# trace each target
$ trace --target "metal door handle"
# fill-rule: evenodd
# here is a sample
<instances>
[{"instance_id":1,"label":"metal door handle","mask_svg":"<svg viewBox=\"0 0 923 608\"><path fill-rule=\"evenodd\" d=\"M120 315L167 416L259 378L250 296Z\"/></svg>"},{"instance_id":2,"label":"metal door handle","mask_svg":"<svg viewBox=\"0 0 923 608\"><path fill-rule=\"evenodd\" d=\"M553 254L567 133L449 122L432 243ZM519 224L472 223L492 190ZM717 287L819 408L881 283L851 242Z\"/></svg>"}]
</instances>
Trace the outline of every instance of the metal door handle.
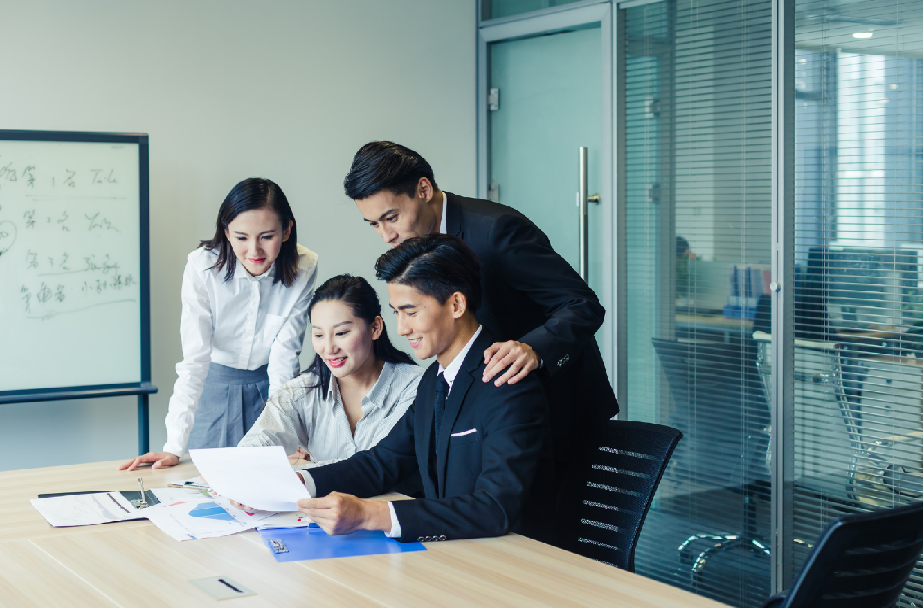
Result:
<instances>
[{"instance_id":1,"label":"metal door handle","mask_svg":"<svg viewBox=\"0 0 923 608\"><path fill-rule=\"evenodd\" d=\"M600 204L600 194L588 195L587 147L579 147L579 178L578 201L579 235L579 274L588 284L588 203Z\"/></svg>"}]
</instances>

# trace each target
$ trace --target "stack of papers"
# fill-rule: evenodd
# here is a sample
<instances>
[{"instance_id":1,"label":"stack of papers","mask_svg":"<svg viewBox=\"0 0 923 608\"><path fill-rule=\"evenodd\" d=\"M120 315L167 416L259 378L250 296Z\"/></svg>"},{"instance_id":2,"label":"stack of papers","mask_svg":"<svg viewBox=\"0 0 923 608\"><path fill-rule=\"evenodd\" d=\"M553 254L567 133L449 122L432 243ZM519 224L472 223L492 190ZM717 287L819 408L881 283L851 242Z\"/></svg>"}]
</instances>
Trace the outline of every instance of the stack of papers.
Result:
<instances>
[{"instance_id":1,"label":"stack of papers","mask_svg":"<svg viewBox=\"0 0 923 608\"><path fill-rule=\"evenodd\" d=\"M143 510L143 514L162 531L177 540L183 541L229 535L255 528L260 520L247 521L243 512L230 505L228 501L201 495L199 491L178 488L154 489L155 495L161 500L160 504Z\"/></svg>"},{"instance_id":2,"label":"stack of papers","mask_svg":"<svg viewBox=\"0 0 923 608\"><path fill-rule=\"evenodd\" d=\"M119 492L68 495L33 499L32 504L52 526L79 526L147 518L160 529L178 541L222 536L257 528L266 529L307 527L313 523L309 517L297 511L296 500L310 496L288 463L283 447L223 448L189 451L202 476L171 483L170 487L151 490L161 503L138 510ZM231 499L258 509L242 510L232 505Z\"/></svg>"}]
</instances>

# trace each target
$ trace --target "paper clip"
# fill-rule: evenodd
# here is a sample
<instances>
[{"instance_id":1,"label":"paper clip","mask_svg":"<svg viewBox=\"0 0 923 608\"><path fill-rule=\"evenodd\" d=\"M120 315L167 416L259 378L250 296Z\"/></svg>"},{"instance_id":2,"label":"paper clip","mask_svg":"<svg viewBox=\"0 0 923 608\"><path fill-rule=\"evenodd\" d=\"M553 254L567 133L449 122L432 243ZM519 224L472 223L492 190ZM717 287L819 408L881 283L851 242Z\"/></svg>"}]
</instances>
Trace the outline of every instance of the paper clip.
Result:
<instances>
[{"instance_id":1,"label":"paper clip","mask_svg":"<svg viewBox=\"0 0 923 608\"><path fill-rule=\"evenodd\" d=\"M139 477L138 481L140 485L140 497L138 503L138 508L145 508L149 506L147 502L143 482L143 478Z\"/></svg>"},{"instance_id":2,"label":"paper clip","mask_svg":"<svg viewBox=\"0 0 923 608\"><path fill-rule=\"evenodd\" d=\"M270 547L274 554L286 553L288 550L284 543L281 539L268 539Z\"/></svg>"}]
</instances>

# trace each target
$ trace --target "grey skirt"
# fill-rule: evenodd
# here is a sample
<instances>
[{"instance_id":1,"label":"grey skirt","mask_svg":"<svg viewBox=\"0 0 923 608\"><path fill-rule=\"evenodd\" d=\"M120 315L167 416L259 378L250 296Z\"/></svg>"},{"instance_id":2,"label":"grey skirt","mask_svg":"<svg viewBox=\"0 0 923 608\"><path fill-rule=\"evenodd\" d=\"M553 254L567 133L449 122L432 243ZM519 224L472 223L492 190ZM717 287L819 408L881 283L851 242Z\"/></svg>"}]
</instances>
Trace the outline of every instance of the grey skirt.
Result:
<instances>
[{"instance_id":1,"label":"grey skirt","mask_svg":"<svg viewBox=\"0 0 923 608\"><path fill-rule=\"evenodd\" d=\"M269 392L268 366L264 365L255 370L240 370L212 362L200 397L188 443L188 449L223 447L235 447L256 421L263 409Z\"/></svg>"}]
</instances>

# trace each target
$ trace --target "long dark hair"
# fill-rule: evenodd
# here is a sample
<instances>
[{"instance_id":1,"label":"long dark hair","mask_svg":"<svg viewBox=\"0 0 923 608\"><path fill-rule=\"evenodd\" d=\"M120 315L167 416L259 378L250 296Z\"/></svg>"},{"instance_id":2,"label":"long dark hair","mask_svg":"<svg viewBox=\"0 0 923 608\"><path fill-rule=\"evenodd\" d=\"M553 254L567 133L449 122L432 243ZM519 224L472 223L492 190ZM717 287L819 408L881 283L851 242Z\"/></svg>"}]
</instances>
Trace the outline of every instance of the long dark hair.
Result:
<instances>
[{"instance_id":1,"label":"long dark hair","mask_svg":"<svg viewBox=\"0 0 923 608\"><path fill-rule=\"evenodd\" d=\"M270 180L261 178L248 178L235 185L228 194L219 209L215 236L210 240L202 240L199 245L210 250L217 249L218 259L213 267L219 271L226 268L225 281L232 280L236 266L236 257L225 233L230 223L243 212L266 208L273 209L280 221L284 231L291 221L291 229L289 239L283 242L279 254L274 263L275 274L273 284L281 282L287 287L291 287L298 274L298 264L296 222L286 197L279 186Z\"/></svg>"},{"instance_id":2,"label":"long dark hair","mask_svg":"<svg viewBox=\"0 0 923 608\"><path fill-rule=\"evenodd\" d=\"M349 307L353 315L364 320L370 327L376 317L381 316L381 307L376 292L365 278L342 274L327 280L316 290L308 311L309 318L318 303L329 300L342 302ZM400 363L415 364L414 360L407 354L397 349L389 339L386 328L383 323L381 335L373 343L373 355L386 363ZM316 373L319 382L310 388L316 388L322 400L329 397L331 371L318 354L303 374Z\"/></svg>"}]
</instances>

